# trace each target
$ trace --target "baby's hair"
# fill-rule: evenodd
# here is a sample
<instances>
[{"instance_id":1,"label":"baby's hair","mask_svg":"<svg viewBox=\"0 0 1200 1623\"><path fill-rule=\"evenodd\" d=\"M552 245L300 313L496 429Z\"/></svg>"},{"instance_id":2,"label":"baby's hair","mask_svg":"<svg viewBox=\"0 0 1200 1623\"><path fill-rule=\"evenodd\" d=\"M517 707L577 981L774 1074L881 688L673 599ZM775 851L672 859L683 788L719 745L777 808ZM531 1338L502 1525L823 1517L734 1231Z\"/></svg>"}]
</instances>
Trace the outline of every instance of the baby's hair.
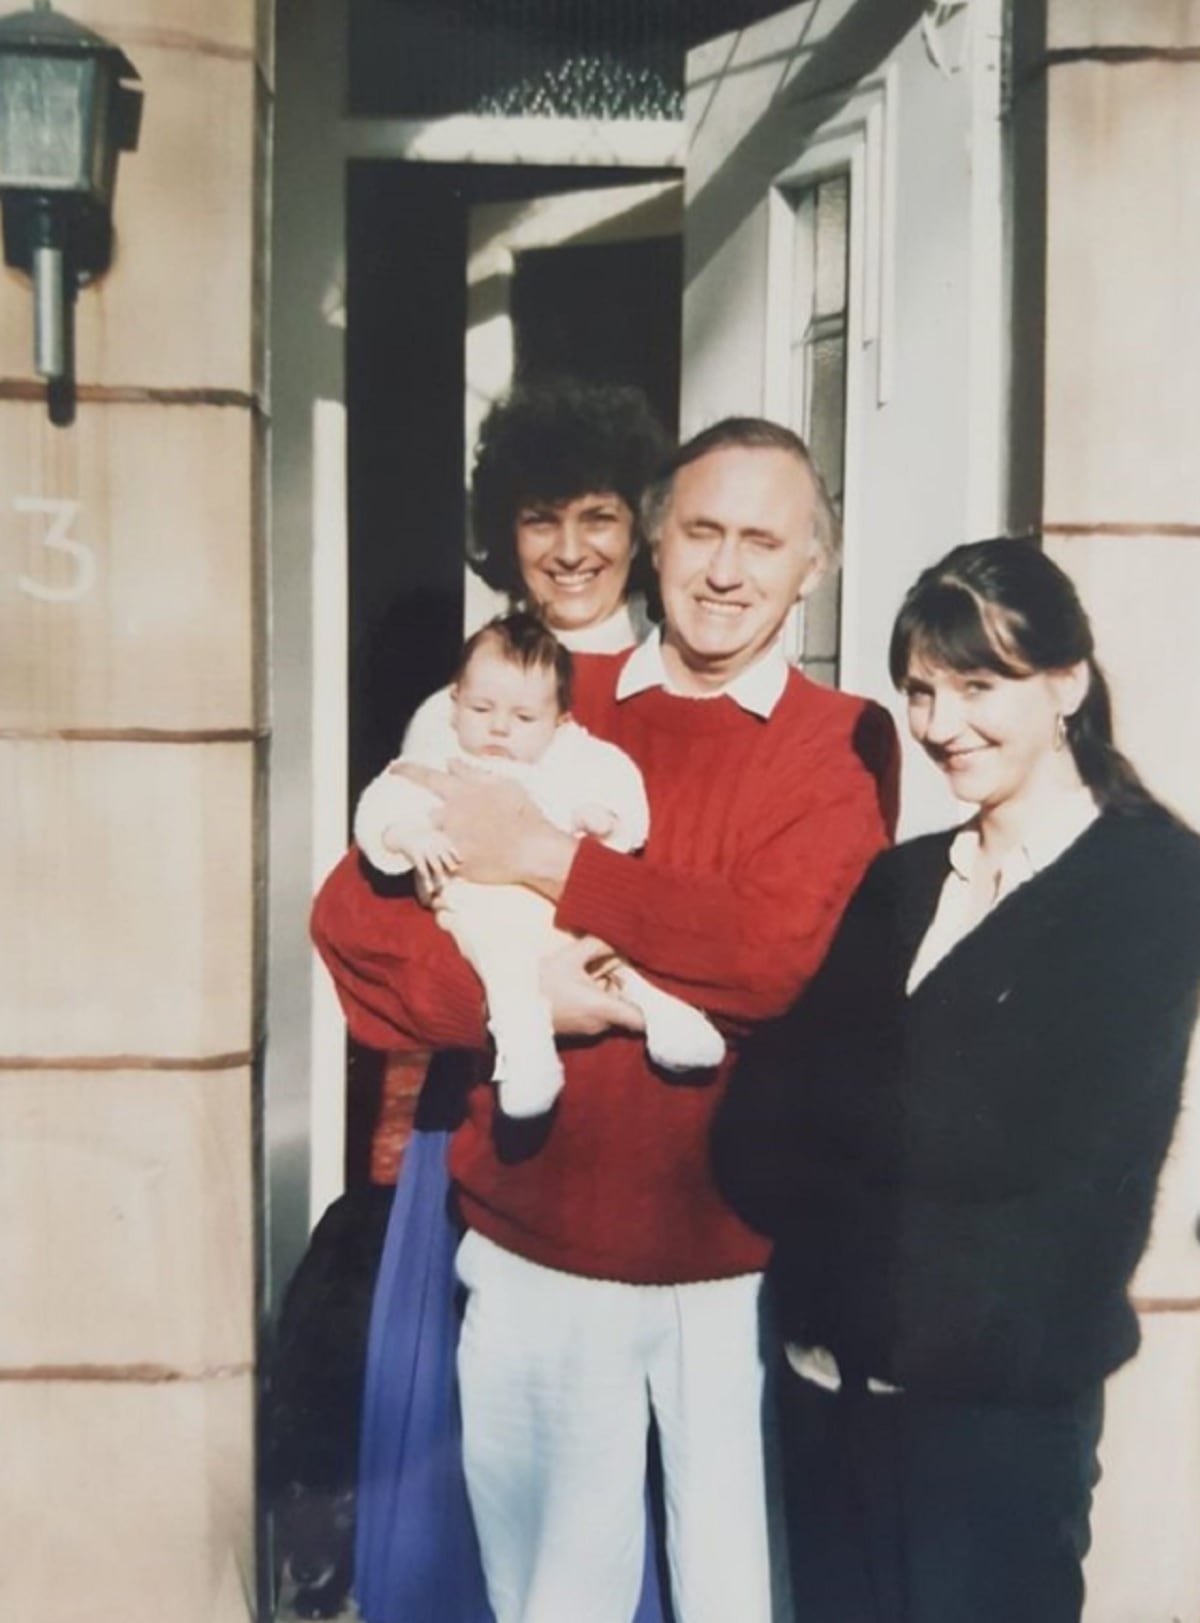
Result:
<instances>
[{"instance_id":1,"label":"baby's hair","mask_svg":"<svg viewBox=\"0 0 1200 1623\"><path fill-rule=\"evenodd\" d=\"M554 673L558 709L563 715L571 709L573 672L571 654L539 617L526 611L515 611L492 619L473 634L464 645L453 680L456 684L462 679L475 652L482 646L495 646L503 659L524 669L536 668Z\"/></svg>"}]
</instances>

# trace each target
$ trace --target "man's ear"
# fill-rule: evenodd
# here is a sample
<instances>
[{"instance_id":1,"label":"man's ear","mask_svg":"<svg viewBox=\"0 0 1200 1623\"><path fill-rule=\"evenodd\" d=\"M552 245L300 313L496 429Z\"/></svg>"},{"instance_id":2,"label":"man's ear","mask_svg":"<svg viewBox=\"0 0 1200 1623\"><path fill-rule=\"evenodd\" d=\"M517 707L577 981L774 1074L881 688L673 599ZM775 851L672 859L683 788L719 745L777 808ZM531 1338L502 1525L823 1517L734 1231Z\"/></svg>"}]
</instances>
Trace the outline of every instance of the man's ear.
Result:
<instances>
[{"instance_id":1,"label":"man's ear","mask_svg":"<svg viewBox=\"0 0 1200 1623\"><path fill-rule=\"evenodd\" d=\"M810 595L825 577L828 572L828 561L822 549L815 548L809 562L796 594L796 602L802 601Z\"/></svg>"}]
</instances>

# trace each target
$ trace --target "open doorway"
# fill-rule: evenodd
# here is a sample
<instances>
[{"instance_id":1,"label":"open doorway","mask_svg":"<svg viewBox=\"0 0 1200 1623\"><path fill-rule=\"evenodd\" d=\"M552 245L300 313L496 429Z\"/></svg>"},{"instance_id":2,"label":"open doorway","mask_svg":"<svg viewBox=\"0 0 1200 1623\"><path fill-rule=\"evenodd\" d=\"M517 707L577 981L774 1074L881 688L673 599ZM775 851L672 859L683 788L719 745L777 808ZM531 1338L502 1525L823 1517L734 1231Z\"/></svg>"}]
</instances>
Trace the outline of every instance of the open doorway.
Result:
<instances>
[{"instance_id":1,"label":"open doorway","mask_svg":"<svg viewBox=\"0 0 1200 1623\"><path fill-rule=\"evenodd\" d=\"M469 472L475 433L487 406L513 383L552 375L641 385L668 429L677 423L682 289L682 187L674 172L362 163L351 164L347 198L347 367L349 578L349 790L351 801L395 753L407 720L422 698L449 679L465 627L495 611L488 589L464 568ZM372 1179L372 1139L379 1120L382 1065L378 1056L352 1047L345 1089L340 1078L314 1077L314 1120L344 1131L347 1186Z\"/></svg>"},{"instance_id":2,"label":"open doorway","mask_svg":"<svg viewBox=\"0 0 1200 1623\"><path fill-rule=\"evenodd\" d=\"M354 161L346 175L345 377L348 773L322 790L343 827L361 789L395 754L408 719L423 698L450 679L467 621L493 613L485 588L466 571L467 490L475 432L486 407L513 383L553 375L641 385L669 429L677 422L682 291L681 186L676 171ZM324 1178L311 1184L316 1232L283 1297L272 1362L267 1469L283 1618L344 1603L352 1565L355 1466L368 1316L402 1143L410 1131L421 1069L412 1065L401 1107L381 1121L386 1059L337 1035L311 1074L311 1136L322 1147Z\"/></svg>"}]
</instances>

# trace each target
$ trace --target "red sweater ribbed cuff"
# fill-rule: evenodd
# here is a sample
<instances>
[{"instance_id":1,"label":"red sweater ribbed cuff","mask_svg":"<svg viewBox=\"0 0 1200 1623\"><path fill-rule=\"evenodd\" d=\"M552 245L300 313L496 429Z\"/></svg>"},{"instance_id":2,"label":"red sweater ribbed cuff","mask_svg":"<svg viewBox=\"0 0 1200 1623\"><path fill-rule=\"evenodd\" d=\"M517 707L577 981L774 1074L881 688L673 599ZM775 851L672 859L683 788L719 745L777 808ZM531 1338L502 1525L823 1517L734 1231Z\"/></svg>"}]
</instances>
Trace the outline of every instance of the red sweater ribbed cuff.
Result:
<instances>
[{"instance_id":1,"label":"red sweater ribbed cuff","mask_svg":"<svg viewBox=\"0 0 1200 1623\"><path fill-rule=\"evenodd\" d=\"M626 950L624 943L639 901L639 867L637 861L626 854L614 852L589 837L580 842L556 910L555 922L566 931L597 936L620 951Z\"/></svg>"}]
</instances>

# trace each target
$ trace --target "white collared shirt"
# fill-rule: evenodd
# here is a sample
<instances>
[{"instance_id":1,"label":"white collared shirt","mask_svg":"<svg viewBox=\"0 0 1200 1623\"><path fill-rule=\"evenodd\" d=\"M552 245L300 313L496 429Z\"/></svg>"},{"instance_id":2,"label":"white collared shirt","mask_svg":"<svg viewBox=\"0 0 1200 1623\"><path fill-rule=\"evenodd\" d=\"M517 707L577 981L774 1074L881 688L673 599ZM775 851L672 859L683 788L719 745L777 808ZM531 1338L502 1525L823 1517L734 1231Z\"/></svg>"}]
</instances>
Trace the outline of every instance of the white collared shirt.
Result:
<instances>
[{"instance_id":1,"label":"white collared shirt","mask_svg":"<svg viewBox=\"0 0 1200 1623\"><path fill-rule=\"evenodd\" d=\"M981 905L981 893L975 882L981 855L981 841L976 819L964 826L952 842L949 853L950 868L933 919L915 955L906 984L910 994L940 961L1002 900L1057 859L1100 815L1093 796L1084 786L1064 793L1052 806L1038 810L1036 822L1002 859L995 877L994 891Z\"/></svg>"},{"instance_id":2,"label":"white collared shirt","mask_svg":"<svg viewBox=\"0 0 1200 1623\"><path fill-rule=\"evenodd\" d=\"M786 687L789 669L784 651L782 636L777 637L754 662L739 672L723 687L704 693L685 693L671 680L663 657L662 634L660 630L652 634L635 648L621 670L616 689L616 697L619 702L651 688L660 687L675 695L699 700L727 696L744 710L765 720L771 716Z\"/></svg>"}]
</instances>

